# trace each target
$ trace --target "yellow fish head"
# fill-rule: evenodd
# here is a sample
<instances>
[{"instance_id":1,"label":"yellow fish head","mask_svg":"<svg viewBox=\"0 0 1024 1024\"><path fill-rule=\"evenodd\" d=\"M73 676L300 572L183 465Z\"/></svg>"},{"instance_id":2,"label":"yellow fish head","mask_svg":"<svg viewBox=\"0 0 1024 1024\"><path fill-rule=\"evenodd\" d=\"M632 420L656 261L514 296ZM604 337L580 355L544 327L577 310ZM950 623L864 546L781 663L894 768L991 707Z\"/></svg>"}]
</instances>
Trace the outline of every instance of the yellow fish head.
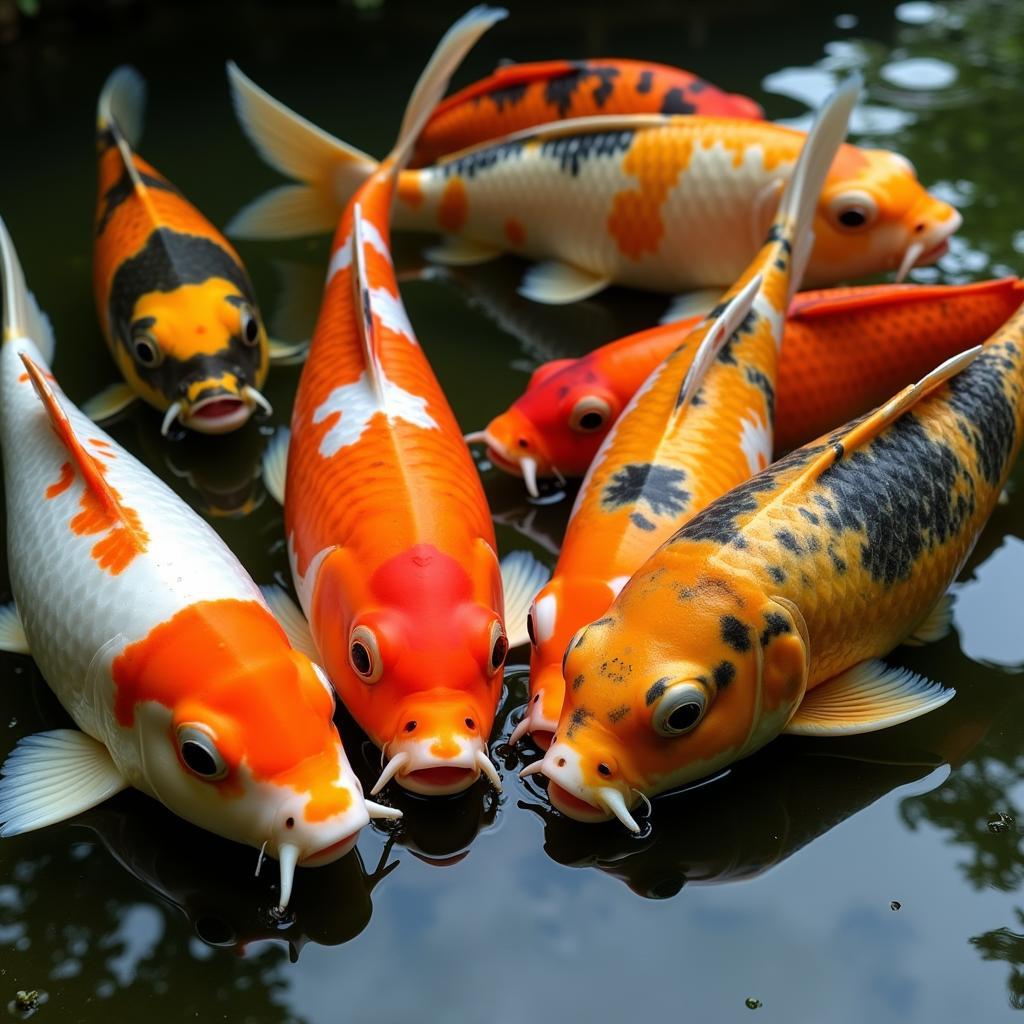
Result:
<instances>
[{"instance_id":1,"label":"yellow fish head","mask_svg":"<svg viewBox=\"0 0 1024 1024\"><path fill-rule=\"evenodd\" d=\"M814 250L804 287L816 287L883 271L897 270L897 280L902 280L912 267L933 262L947 250L949 238L959 229L963 217L952 206L927 192L918 180L912 164L902 155L882 150L866 150L844 144L832 167L820 198L814 225Z\"/></svg>"},{"instance_id":2,"label":"yellow fish head","mask_svg":"<svg viewBox=\"0 0 1024 1024\"><path fill-rule=\"evenodd\" d=\"M539 768L549 780L549 796L554 807L580 821L597 821L615 817L636 831L630 810L646 797L713 775L768 742L782 730L804 698L808 673L807 631L801 614L789 601L769 597L752 584L709 571L705 563L700 570L672 574L664 568L643 570L628 584L605 617L579 631L571 643L565 661L566 693L556 735Z\"/></svg>"},{"instance_id":3,"label":"yellow fish head","mask_svg":"<svg viewBox=\"0 0 1024 1024\"><path fill-rule=\"evenodd\" d=\"M235 430L247 421L256 408L269 408L259 389L265 380L269 364L269 346L266 332L255 306L230 282L221 278L210 278L198 284L184 284L167 291L151 291L140 296L134 306L130 323L123 327L118 359L126 379L145 400L165 412L164 433L176 419L189 429L212 434Z\"/></svg>"}]
</instances>

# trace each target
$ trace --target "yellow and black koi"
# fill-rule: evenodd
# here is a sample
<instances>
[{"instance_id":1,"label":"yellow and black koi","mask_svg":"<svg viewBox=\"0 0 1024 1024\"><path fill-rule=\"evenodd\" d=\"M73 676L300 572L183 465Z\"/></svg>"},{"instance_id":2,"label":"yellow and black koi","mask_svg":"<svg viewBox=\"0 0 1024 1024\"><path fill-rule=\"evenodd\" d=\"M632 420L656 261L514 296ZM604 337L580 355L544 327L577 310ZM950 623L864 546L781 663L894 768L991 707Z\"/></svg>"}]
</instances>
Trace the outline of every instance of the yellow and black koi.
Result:
<instances>
[{"instance_id":1,"label":"yellow and black koi","mask_svg":"<svg viewBox=\"0 0 1024 1024\"><path fill-rule=\"evenodd\" d=\"M138 397L165 413L162 430L166 435L174 421L202 433L223 433L242 426L257 407L269 412L269 404L259 391L270 367L270 346L247 273L231 244L167 179L131 150L140 134L146 84L134 69L124 66L111 73L100 96L97 115L98 191L94 253L94 289L100 322L114 358L125 379L93 400L88 410L95 418L107 418Z\"/></svg>"}]
</instances>

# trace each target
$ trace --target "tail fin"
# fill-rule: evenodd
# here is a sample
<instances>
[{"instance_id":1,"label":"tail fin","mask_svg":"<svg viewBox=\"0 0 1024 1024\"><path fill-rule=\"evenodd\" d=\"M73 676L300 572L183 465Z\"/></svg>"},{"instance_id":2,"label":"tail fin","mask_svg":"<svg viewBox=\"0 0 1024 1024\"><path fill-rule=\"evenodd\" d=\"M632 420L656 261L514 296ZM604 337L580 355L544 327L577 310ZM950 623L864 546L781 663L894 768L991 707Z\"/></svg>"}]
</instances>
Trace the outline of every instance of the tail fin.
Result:
<instances>
[{"instance_id":1,"label":"tail fin","mask_svg":"<svg viewBox=\"0 0 1024 1024\"><path fill-rule=\"evenodd\" d=\"M2 280L3 315L3 342L18 338L28 338L33 341L47 362L52 362L54 350L54 337L48 317L41 311L33 295L28 291L23 271L16 251L4 221L0 217L0 276Z\"/></svg>"},{"instance_id":2,"label":"tail fin","mask_svg":"<svg viewBox=\"0 0 1024 1024\"><path fill-rule=\"evenodd\" d=\"M399 167L408 159L416 140L447 89L451 76L480 37L497 22L508 16L508 10L481 4L473 8L460 18L443 36L416 84L407 105L397 141L387 160Z\"/></svg>"},{"instance_id":3,"label":"tail fin","mask_svg":"<svg viewBox=\"0 0 1024 1024\"><path fill-rule=\"evenodd\" d=\"M107 79L99 98L97 109L97 125L100 132L115 127L130 147L135 148L141 138L146 94L146 84L139 72L131 66L123 65L114 70Z\"/></svg>"},{"instance_id":4,"label":"tail fin","mask_svg":"<svg viewBox=\"0 0 1024 1024\"><path fill-rule=\"evenodd\" d=\"M839 147L845 139L850 116L859 96L862 86L862 77L854 73L832 95L818 113L784 191L775 220L776 225L790 223L793 266L791 296L799 285L813 244L813 217L822 188Z\"/></svg>"},{"instance_id":5,"label":"tail fin","mask_svg":"<svg viewBox=\"0 0 1024 1024\"><path fill-rule=\"evenodd\" d=\"M229 62L227 68L236 113L245 133L267 163L300 184L283 186L265 194L238 213L227 227L228 234L244 239L288 238L333 230L350 198L379 165L375 159L326 133L273 98ZM446 89L451 74L481 34L507 12L482 6L472 9L445 34L412 92L395 147L386 160L399 168L409 156L415 140Z\"/></svg>"}]
</instances>

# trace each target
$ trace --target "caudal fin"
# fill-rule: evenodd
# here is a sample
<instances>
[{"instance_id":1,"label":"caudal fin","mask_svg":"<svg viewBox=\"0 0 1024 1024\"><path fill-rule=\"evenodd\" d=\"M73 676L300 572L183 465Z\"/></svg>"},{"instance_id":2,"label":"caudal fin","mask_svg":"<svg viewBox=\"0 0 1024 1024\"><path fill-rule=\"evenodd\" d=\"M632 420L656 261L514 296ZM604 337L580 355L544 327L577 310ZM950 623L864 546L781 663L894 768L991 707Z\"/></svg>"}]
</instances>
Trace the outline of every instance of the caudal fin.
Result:
<instances>
[{"instance_id":1,"label":"caudal fin","mask_svg":"<svg viewBox=\"0 0 1024 1024\"><path fill-rule=\"evenodd\" d=\"M39 307L33 295L28 291L23 271L15 248L4 221L0 217L0 278L2 282L3 316L3 342L18 338L28 338L34 343L47 362L52 362L54 350L54 338L50 321Z\"/></svg>"},{"instance_id":2,"label":"caudal fin","mask_svg":"<svg viewBox=\"0 0 1024 1024\"><path fill-rule=\"evenodd\" d=\"M855 73L844 81L819 111L781 198L775 224L792 233L790 237L793 267L791 297L799 285L813 245L813 221L818 199L835 156L847 133L849 119L862 89L862 78Z\"/></svg>"},{"instance_id":3,"label":"caudal fin","mask_svg":"<svg viewBox=\"0 0 1024 1024\"><path fill-rule=\"evenodd\" d=\"M141 138L146 95L146 84L139 72L131 66L123 65L114 70L107 79L101 92L97 108L97 129L102 132L114 128L131 148L135 148Z\"/></svg>"},{"instance_id":4,"label":"caudal fin","mask_svg":"<svg viewBox=\"0 0 1024 1024\"><path fill-rule=\"evenodd\" d=\"M237 213L226 229L233 237L257 239L298 237L333 230L350 198L380 164L374 158L332 136L277 101L243 74L232 61L226 66L236 114L247 136L267 163L296 182L270 191ZM467 13L446 32L416 84L408 103L397 142L386 160L398 169L407 160L416 140L447 87L451 75L481 34L507 14L505 10L478 6Z\"/></svg>"}]
</instances>

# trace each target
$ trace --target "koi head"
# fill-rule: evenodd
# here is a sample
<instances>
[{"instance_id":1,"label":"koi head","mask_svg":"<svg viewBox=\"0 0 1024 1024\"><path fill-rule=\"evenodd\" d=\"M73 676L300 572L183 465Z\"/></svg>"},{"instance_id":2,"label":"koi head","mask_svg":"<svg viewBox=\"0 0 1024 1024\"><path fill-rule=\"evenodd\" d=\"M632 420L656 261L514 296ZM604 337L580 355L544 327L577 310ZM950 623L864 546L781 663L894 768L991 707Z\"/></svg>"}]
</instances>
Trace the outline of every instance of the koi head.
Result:
<instances>
[{"instance_id":1,"label":"koi head","mask_svg":"<svg viewBox=\"0 0 1024 1024\"><path fill-rule=\"evenodd\" d=\"M211 601L190 606L118 655L112 666L119 724L136 727L142 763L142 786L178 815L215 833L265 851L281 862L281 906L287 906L295 867L324 865L348 853L371 814L398 814L365 802L333 721L334 693L322 669L287 644L286 638L265 608L253 601Z\"/></svg>"},{"instance_id":2,"label":"koi head","mask_svg":"<svg viewBox=\"0 0 1024 1024\"><path fill-rule=\"evenodd\" d=\"M582 476L611 425L621 412L622 402L612 387L585 358L580 360L558 360L541 366L532 376L526 392L506 411L491 421L479 437L486 443L491 461L502 470L523 476L530 494L537 496L537 478Z\"/></svg>"},{"instance_id":3,"label":"koi head","mask_svg":"<svg viewBox=\"0 0 1024 1024\"><path fill-rule=\"evenodd\" d=\"M432 795L456 794L472 785L482 773L500 790L500 779L488 756L487 743L500 693L508 642L500 615L501 593L496 558L489 546L482 543L477 566L467 568L435 547L421 543L383 564L368 580L345 551L330 555L319 572L312 617L331 677L350 711L388 760L372 792L377 793L392 779L413 792ZM330 623L329 632L317 627L318 623Z\"/></svg>"},{"instance_id":4,"label":"koi head","mask_svg":"<svg viewBox=\"0 0 1024 1024\"><path fill-rule=\"evenodd\" d=\"M601 580L560 573L551 579L537 595L528 615L527 626L531 644L530 695L525 713L509 740L513 745L529 733L535 745L546 751L557 728L566 689L566 679L563 675L563 662L568 646L580 624L599 618L608 608L616 595L615 587Z\"/></svg>"},{"instance_id":5,"label":"koi head","mask_svg":"<svg viewBox=\"0 0 1024 1024\"><path fill-rule=\"evenodd\" d=\"M209 434L223 433L240 428L258 407L269 411L269 405L259 390L268 372L269 350L267 334L255 306L230 281L214 277L197 284L183 284L169 291L150 290L139 296L128 318L115 326L118 333L117 360L127 380L147 402L166 412L162 432L167 433L175 420L190 429Z\"/></svg>"},{"instance_id":6,"label":"koi head","mask_svg":"<svg viewBox=\"0 0 1024 1024\"><path fill-rule=\"evenodd\" d=\"M798 610L790 602L767 597L753 586L703 572L669 582L664 572L653 570L631 580L605 618L579 631L566 656L565 675L575 681L568 689L555 738L538 769L548 778L551 803L566 815L585 822L616 817L634 832L639 830L629 810L642 798L709 776L764 745L784 728L805 694L808 668L807 630Z\"/></svg>"},{"instance_id":7,"label":"koi head","mask_svg":"<svg viewBox=\"0 0 1024 1024\"><path fill-rule=\"evenodd\" d=\"M835 160L820 198L814 226L815 242L805 284L811 287L883 271L897 270L897 280L902 280L912 267L933 262L946 251L949 239L962 224L962 216L953 207L929 194L918 181L913 166L902 155L882 150L865 150L844 144Z\"/></svg>"}]
</instances>

